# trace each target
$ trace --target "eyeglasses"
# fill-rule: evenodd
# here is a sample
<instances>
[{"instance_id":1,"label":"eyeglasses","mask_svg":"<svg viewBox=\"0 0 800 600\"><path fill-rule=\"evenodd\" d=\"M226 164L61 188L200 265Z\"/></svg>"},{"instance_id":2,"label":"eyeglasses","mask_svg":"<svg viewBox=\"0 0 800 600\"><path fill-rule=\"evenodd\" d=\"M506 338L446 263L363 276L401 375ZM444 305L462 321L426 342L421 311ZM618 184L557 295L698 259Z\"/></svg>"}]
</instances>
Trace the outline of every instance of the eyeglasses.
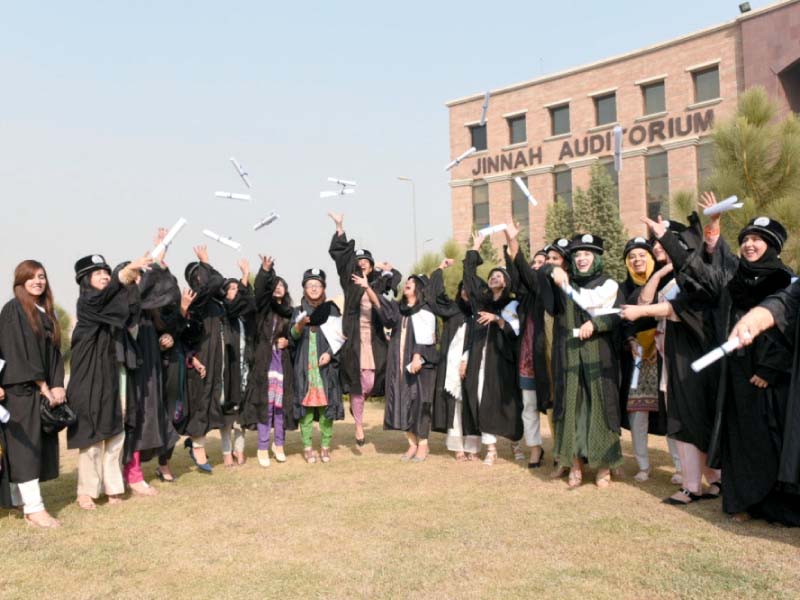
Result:
<instances>
[{"instance_id":1,"label":"eyeglasses","mask_svg":"<svg viewBox=\"0 0 800 600\"><path fill-rule=\"evenodd\" d=\"M320 283L308 282L305 286L306 289L322 289L324 286Z\"/></svg>"}]
</instances>

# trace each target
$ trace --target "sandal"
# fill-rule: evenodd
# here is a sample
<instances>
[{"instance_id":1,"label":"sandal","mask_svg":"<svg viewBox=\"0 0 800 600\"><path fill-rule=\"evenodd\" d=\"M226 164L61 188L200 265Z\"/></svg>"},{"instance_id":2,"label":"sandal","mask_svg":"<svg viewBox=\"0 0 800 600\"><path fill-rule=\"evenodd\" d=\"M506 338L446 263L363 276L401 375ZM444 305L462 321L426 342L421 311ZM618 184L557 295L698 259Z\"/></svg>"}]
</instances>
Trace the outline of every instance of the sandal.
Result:
<instances>
[{"instance_id":1,"label":"sandal","mask_svg":"<svg viewBox=\"0 0 800 600\"><path fill-rule=\"evenodd\" d=\"M330 452L329 448L322 447L320 451L321 462L324 463L329 463L331 460Z\"/></svg>"},{"instance_id":2,"label":"sandal","mask_svg":"<svg viewBox=\"0 0 800 600\"><path fill-rule=\"evenodd\" d=\"M401 461L406 462L410 461L413 458L417 451L418 447L417 445L410 445L408 449L400 458Z\"/></svg>"},{"instance_id":3,"label":"sandal","mask_svg":"<svg viewBox=\"0 0 800 600\"><path fill-rule=\"evenodd\" d=\"M511 443L511 448L515 461L525 461L525 454L521 447L521 443L517 442Z\"/></svg>"},{"instance_id":4,"label":"sandal","mask_svg":"<svg viewBox=\"0 0 800 600\"><path fill-rule=\"evenodd\" d=\"M466 454L463 452L456 452L454 456L455 461L458 462L464 462L468 460Z\"/></svg>"},{"instance_id":5,"label":"sandal","mask_svg":"<svg viewBox=\"0 0 800 600\"><path fill-rule=\"evenodd\" d=\"M312 464L316 463L316 456L312 448L307 448L305 449L304 450L304 458L308 464Z\"/></svg>"},{"instance_id":6,"label":"sandal","mask_svg":"<svg viewBox=\"0 0 800 600\"><path fill-rule=\"evenodd\" d=\"M491 449L486 451L487 452L483 461L483 465L484 464L488 466L492 466L495 462L498 456L496 449Z\"/></svg>"},{"instance_id":7,"label":"sandal","mask_svg":"<svg viewBox=\"0 0 800 600\"><path fill-rule=\"evenodd\" d=\"M97 507L92 498L88 496L78 496L76 501L79 508L83 510L96 510Z\"/></svg>"},{"instance_id":8,"label":"sandal","mask_svg":"<svg viewBox=\"0 0 800 600\"><path fill-rule=\"evenodd\" d=\"M719 498L722 493L722 489L721 484L722 484L721 479L717 481L709 483L709 487L707 488L706 492L701 495L701 499L715 499Z\"/></svg>"},{"instance_id":9,"label":"sandal","mask_svg":"<svg viewBox=\"0 0 800 600\"><path fill-rule=\"evenodd\" d=\"M605 489L609 487L611 483L611 479L612 475L610 469L601 469L597 471L595 483L597 487L601 489Z\"/></svg>"},{"instance_id":10,"label":"sandal","mask_svg":"<svg viewBox=\"0 0 800 600\"><path fill-rule=\"evenodd\" d=\"M701 500L702 496L695 494L684 488L681 488L676 494L663 500L663 503L675 506L684 506L692 503Z\"/></svg>"}]
</instances>

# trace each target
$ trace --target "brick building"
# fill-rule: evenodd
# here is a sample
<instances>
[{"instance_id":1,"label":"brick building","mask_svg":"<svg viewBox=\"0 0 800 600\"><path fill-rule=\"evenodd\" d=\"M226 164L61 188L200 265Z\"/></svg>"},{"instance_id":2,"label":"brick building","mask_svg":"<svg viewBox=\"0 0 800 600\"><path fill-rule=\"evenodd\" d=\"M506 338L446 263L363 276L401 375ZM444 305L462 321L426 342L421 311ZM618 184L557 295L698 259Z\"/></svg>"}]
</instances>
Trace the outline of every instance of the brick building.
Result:
<instances>
[{"instance_id":1,"label":"brick building","mask_svg":"<svg viewBox=\"0 0 800 600\"><path fill-rule=\"evenodd\" d=\"M457 157L473 145L478 151L451 170L452 231L455 239L466 243L473 229L514 220L528 224L533 248L543 246L546 208L558 198L570 203L573 189L588 187L592 164L605 165L617 185L621 216L630 235L643 231L638 218L644 214L669 216L669 195L679 190L697 190L710 170L713 152L710 134L714 120L730 116L735 111L738 95L749 86L763 85L784 111L800 112L800 0L787 0L756 11L744 13L732 21L633 52L492 91L485 125L480 124L484 92L448 102L451 157ZM618 124L623 127L622 168L618 175L613 166L613 128ZM529 204L512 179L520 175L538 202L537 208ZM493 241L501 243L501 233Z\"/></svg>"}]
</instances>

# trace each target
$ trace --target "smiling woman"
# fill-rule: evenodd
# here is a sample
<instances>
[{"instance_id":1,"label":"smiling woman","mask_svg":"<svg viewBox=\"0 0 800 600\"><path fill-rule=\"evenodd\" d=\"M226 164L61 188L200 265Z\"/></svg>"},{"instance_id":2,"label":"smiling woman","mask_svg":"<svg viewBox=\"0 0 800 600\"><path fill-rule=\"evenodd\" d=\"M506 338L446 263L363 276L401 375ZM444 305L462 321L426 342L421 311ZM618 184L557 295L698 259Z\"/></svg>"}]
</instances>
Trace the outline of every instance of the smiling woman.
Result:
<instances>
[{"instance_id":1,"label":"smiling woman","mask_svg":"<svg viewBox=\"0 0 800 600\"><path fill-rule=\"evenodd\" d=\"M59 450L57 433L45 433L42 429L41 405L43 401L55 406L64 402L66 397L63 385L64 371L59 348L60 333L54 311L54 303L43 265L37 261L25 260L16 267L14 278L14 298L5 305L0 313L0 355L7 365L0 375L0 400L11 415L9 423L0 430L0 446L5 450L0 483L0 500L3 505L22 506L27 521L35 526L49 528L61 525L45 510L38 482L57 478L59 471Z\"/></svg>"}]
</instances>

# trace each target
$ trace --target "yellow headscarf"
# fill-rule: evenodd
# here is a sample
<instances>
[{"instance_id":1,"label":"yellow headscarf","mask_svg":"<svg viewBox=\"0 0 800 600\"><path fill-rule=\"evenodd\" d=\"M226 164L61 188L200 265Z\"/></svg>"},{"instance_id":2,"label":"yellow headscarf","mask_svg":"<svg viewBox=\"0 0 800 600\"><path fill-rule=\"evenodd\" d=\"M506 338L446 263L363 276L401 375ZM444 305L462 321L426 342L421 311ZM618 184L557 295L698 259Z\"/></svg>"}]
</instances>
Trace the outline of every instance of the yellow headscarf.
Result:
<instances>
[{"instance_id":1,"label":"yellow headscarf","mask_svg":"<svg viewBox=\"0 0 800 600\"><path fill-rule=\"evenodd\" d=\"M629 252L625 258L625 262L628 273L631 279L637 286L641 287L648 281L655 269L655 261L652 255L648 252L646 255L646 267L644 275L635 274ZM655 356L656 350L655 339L656 328L636 333L636 340L643 350L642 358L646 360L652 360Z\"/></svg>"}]
</instances>

